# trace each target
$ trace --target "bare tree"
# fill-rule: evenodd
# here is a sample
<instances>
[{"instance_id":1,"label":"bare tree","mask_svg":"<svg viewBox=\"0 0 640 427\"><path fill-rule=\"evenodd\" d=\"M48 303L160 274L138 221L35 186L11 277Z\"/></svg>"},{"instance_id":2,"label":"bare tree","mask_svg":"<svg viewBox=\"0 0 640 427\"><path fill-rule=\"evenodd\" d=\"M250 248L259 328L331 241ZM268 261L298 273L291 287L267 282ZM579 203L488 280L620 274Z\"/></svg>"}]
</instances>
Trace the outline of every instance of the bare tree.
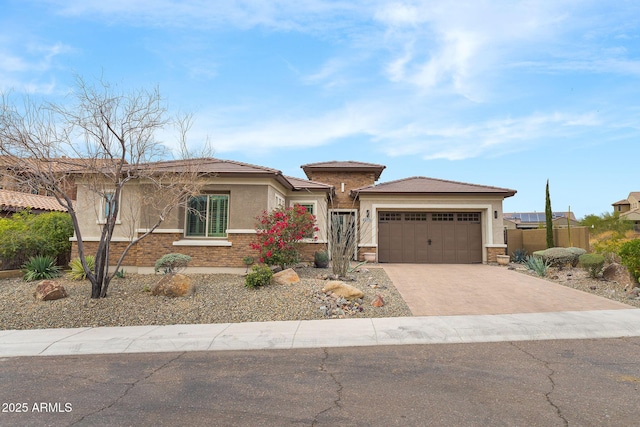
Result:
<instances>
[{"instance_id":1,"label":"bare tree","mask_svg":"<svg viewBox=\"0 0 640 427\"><path fill-rule=\"evenodd\" d=\"M201 184L197 159L184 159L178 168L167 167L165 163L155 161L167 155L167 148L156 139L156 134L170 124L177 123L182 156L189 157L186 141L186 133L191 123L189 116L175 122L169 118L158 89L122 92L102 80L93 86L78 77L72 105L45 103L36 104L26 97L21 105L15 105L7 94L2 96L0 106L0 154L4 155L5 172L22 185L43 189L69 211L74 226L78 254L91 285L91 298L105 297L111 280L115 277L128 251L157 228L172 210L185 201L188 196L197 193ZM138 236L134 229L130 229L130 240L110 271L111 242L121 205L123 189L134 181L145 188L140 200L128 215L154 214L147 218L145 232ZM97 205L105 215L95 257L95 270L91 272L85 260L86 251L75 205L75 182L81 182L95 197Z\"/></svg>"}]
</instances>

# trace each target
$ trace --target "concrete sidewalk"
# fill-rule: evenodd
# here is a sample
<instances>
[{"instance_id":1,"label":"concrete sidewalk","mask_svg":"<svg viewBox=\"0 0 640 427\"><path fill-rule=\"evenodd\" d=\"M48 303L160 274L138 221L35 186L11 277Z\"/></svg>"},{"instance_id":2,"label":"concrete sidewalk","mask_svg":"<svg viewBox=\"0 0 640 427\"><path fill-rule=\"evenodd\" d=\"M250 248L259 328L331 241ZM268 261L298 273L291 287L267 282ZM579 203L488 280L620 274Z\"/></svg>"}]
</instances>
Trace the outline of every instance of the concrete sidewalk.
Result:
<instances>
[{"instance_id":1,"label":"concrete sidewalk","mask_svg":"<svg viewBox=\"0 0 640 427\"><path fill-rule=\"evenodd\" d=\"M640 337L640 309L613 310L483 315L350 319L222 324L118 327L35 330L0 330L0 357L159 352L279 349L326 347L393 345L541 340Z\"/></svg>"}]
</instances>

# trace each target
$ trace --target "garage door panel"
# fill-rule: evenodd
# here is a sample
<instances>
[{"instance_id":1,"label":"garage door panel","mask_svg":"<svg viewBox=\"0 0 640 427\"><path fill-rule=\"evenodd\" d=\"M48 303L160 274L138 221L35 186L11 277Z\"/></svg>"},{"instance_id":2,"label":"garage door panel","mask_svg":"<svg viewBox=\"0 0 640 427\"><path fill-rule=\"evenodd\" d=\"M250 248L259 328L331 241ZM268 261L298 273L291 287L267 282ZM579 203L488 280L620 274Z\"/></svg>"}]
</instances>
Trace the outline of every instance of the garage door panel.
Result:
<instances>
[{"instance_id":1,"label":"garage door panel","mask_svg":"<svg viewBox=\"0 0 640 427\"><path fill-rule=\"evenodd\" d=\"M378 258L380 262L413 263L473 263L482 262L482 229L480 219L482 215L478 212L379 212L378 241Z\"/></svg>"}]
</instances>

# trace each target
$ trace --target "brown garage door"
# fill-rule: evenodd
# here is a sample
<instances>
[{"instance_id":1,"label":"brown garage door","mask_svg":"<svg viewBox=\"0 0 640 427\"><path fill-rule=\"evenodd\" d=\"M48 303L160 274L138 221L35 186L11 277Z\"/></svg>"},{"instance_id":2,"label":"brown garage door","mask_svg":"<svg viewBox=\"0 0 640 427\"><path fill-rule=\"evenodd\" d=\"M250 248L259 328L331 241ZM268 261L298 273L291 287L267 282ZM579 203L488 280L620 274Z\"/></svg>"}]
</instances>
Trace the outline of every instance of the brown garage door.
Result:
<instances>
[{"instance_id":1,"label":"brown garage door","mask_svg":"<svg viewBox=\"0 0 640 427\"><path fill-rule=\"evenodd\" d=\"M378 212L378 262L409 263L482 263L482 247L481 216L480 212Z\"/></svg>"}]
</instances>

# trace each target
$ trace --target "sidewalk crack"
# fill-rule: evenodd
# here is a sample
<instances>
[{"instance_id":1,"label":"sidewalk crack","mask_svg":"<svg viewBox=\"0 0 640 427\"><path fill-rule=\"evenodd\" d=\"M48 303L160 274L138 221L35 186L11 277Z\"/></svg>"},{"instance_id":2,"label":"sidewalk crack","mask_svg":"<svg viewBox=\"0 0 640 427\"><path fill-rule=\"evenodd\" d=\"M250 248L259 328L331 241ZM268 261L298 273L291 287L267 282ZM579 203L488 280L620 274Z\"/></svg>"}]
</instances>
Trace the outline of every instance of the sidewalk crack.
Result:
<instances>
[{"instance_id":1,"label":"sidewalk crack","mask_svg":"<svg viewBox=\"0 0 640 427\"><path fill-rule=\"evenodd\" d=\"M69 425L75 425L81 423L86 418L99 413L112 407L126 397L133 388L142 381L149 379L151 377L163 369L183 356L187 352L182 352L173 358L164 363L160 366L154 369L149 373L143 377L136 380L128 384L126 389L117 397L109 404L97 410L87 414L83 416L79 419L71 424Z\"/></svg>"},{"instance_id":2,"label":"sidewalk crack","mask_svg":"<svg viewBox=\"0 0 640 427\"><path fill-rule=\"evenodd\" d=\"M553 377L556 373L554 369L550 367L550 362L544 360L537 357L531 353L520 347L514 342L509 343L523 353L527 355L536 361L542 364L549 372L547 375L547 379L548 379L551 385L551 389L545 394L545 398L549 405L553 408L557 415L562 421L564 425L568 427L569 423L568 421L562 412L561 408L553 402L551 396L555 390L556 384Z\"/></svg>"},{"instance_id":3,"label":"sidewalk crack","mask_svg":"<svg viewBox=\"0 0 640 427\"><path fill-rule=\"evenodd\" d=\"M319 417L335 408L342 410L342 401L341 403L342 396L343 386L333 373L331 373L327 370L326 365L329 355L328 348L323 348L324 355L319 368L320 371L327 374L336 385L336 398L333 402L331 406L321 411L315 415L311 425L314 426L318 425L319 421Z\"/></svg>"}]
</instances>

